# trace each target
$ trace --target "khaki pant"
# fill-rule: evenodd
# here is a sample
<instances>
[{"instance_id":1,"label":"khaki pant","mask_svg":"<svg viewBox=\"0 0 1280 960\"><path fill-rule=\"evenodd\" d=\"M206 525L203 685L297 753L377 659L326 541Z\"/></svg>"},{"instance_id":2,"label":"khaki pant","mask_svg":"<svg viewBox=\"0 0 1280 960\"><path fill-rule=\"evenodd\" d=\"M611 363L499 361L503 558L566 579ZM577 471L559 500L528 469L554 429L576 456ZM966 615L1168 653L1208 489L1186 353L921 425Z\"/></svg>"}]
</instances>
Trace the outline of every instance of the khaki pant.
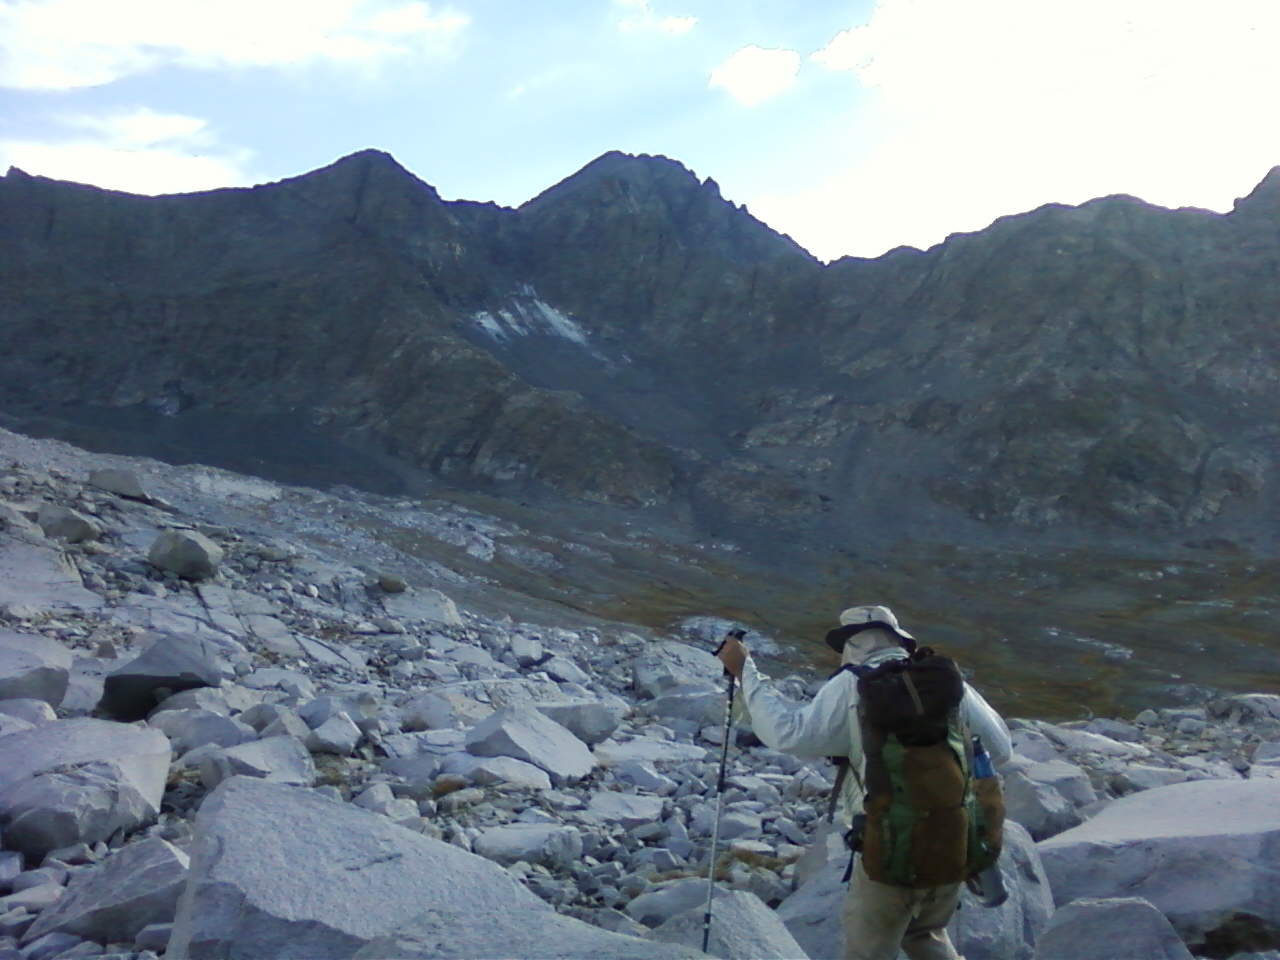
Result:
<instances>
[{"instance_id":1,"label":"khaki pant","mask_svg":"<svg viewBox=\"0 0 1280 960\"><path fill-rule=\"evenodd\" d=\"M956 909L959 899L960 883L928 889L910 889L878 883L868 878L858 858L844 905L845 960L897 960L899 948L912 960L962 960L954 949L945 928Z\"/></svg>"}]
</instances>

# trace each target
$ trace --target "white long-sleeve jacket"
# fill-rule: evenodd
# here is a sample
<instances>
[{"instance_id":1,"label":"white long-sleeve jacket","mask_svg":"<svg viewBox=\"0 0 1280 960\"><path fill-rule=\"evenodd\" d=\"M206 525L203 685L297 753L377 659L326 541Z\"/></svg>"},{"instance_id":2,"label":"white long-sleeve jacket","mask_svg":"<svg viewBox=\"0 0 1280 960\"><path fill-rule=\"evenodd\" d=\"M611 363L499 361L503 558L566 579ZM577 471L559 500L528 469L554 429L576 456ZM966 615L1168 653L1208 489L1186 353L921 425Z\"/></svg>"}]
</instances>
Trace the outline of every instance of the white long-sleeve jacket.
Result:
<instances>
[{"instance_id":1,"label":"white long-sleeve jacket","mask_svg":"<svg viewBox=\"0 0 1280 960\"><path fill-rule=\"evenodd\" d=\"M864 767L861 733L857 720L857 676L850 671L841 671L824 684L811 702L800 703L780 695L748 656L743 672L742 685L745 704L756 736L770 748L807 757L847 756L861 778ZM1009 731L1004 721L976 690L966 683L959 717L972 733L980 737L994 764L998 766L1008 761L1012 752ZM847 777L839 805L846 820L862 810L862 796L855 777ZM872 655L864 665L873 666L902 655L902 651L886 650Z\"/></svg>"}]
</instances>

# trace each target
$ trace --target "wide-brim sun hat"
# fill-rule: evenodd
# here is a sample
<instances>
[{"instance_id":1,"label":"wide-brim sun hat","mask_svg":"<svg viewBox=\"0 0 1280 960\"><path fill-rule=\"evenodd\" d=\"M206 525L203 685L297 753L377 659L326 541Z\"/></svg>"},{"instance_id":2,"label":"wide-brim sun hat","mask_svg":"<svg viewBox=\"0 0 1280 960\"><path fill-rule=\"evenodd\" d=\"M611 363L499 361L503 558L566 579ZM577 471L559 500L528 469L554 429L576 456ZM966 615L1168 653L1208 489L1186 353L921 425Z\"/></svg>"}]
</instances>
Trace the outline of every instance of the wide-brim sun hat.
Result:
<instances>
[{"instance_id":1,"label":"wide-brim sun hat","mask_svg":"<svg viewBox=\"0 0 1280 960\"><path fill-rule=\"evenodd\" d=\"M901 627L895 615L890 608L880 605L860 605L844 609L839 616L841 626L829 632L824 641L838 653L843 652L844 646L850 638L865 630L872 629L884 629L898 637L904 648L911 652L916 646L916 639Z\"/></svg>"}]
</instances>

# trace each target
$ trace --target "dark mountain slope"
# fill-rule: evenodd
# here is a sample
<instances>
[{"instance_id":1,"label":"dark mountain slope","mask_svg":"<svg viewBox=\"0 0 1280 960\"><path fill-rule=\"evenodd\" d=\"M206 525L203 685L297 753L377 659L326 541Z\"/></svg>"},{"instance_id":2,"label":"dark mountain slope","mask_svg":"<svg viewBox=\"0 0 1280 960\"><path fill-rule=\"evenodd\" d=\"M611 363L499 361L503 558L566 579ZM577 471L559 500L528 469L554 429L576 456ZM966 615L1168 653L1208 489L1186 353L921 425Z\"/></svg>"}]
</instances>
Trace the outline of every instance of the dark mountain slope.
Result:
<instances>
[{"instance_id":1,"label":"dark mountain slope","mask_svg":"<svg viewBox=\"0 0 1280 960\"><path fill-rule=\"evenodd\" d=\"M1264 553L1275 549L1280 172L1275 171L1229 215L1159 209L1124 196L1021 214L930 249L822 265L670 159L607 154L517 210L444 200L384 154L369 150L302 177L252 189L158 198L135 197L11 173L0 182L0 406L18 425L117 447L167 440L177 455L293 478L341 479L388 488L438 479L525 499L546 495L630 507L672 508L704 530L779 543L818 542L873 550L907 537L955 542L1153 544L1227 538Z\"/></svg>"}]
</instances>

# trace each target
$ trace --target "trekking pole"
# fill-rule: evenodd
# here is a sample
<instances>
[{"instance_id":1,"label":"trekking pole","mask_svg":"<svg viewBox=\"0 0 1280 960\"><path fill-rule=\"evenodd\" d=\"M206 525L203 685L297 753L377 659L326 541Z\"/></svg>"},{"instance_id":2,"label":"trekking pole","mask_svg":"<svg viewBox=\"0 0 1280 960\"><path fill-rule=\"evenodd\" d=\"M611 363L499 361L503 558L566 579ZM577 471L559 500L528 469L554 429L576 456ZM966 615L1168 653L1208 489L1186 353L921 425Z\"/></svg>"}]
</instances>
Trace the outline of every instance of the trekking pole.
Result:
<instances>
[{"instance_id":1,"label":"trekking pole","mask_svg":"<svg viewBox=\"0 0 1280 960\"><path fill-rule=\"evenodd\" d=\"M729 681L727 703L721 755L716 790L716 806L708 871L708 888L704 916L704 922L701 952L706 953L708 949L713 907L722 805L727 769L727 758L731 736L736 683L736 678L726 670L725 674ZM740 639L746 635L744 630L732 630L726 636L726 642L729 638ZM724 646L723 641L716 651L717 655Z\"/></svg>"}]
</instances>

